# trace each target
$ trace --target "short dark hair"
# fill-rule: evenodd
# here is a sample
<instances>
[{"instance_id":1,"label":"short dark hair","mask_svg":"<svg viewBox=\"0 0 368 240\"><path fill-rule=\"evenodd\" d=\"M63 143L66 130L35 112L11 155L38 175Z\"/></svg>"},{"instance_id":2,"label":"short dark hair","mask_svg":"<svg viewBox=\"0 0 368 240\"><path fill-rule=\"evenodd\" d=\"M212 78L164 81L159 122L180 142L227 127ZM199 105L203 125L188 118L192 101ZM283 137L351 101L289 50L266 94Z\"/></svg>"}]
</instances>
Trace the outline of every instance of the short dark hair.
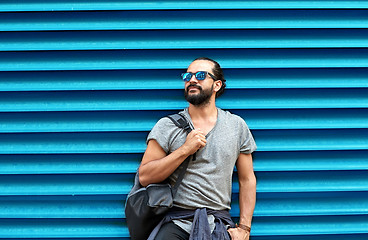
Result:
<instances>
[{"instance_id":1,"label":"short dark hair","mask_svg":"<svg viewBox=\"0 0 368 240\"><path fill-rule=\"evenodd\" d=\"M216 79L214 80L220 80L222 81L222 85L220 89L216 94L216 98L220 96L224 93L226 85L226 79L224 78L224 74L222 69L219 63L216 61L210 58L206 57L200 57L193 60L193 62L199 60L204 60L212 62L214 64L214 68L212 70L214 75Z\"/></svg>"}]
</instances>

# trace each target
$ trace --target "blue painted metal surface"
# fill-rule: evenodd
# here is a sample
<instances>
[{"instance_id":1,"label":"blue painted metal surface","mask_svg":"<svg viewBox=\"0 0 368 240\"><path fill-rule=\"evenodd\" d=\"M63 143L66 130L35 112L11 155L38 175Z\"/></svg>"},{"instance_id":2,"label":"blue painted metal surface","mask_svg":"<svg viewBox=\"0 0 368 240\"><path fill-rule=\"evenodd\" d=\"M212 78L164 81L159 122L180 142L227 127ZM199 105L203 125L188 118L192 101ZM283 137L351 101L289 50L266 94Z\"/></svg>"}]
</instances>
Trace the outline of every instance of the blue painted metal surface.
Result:
<instances>
[{"instance_id":1,"label":"blue painted metal surface","mask_svg":"<svg viewBox=\"0 0 368 240\"><path fill-rule=\"evenodd\" d=\"M84 1L76 1L64 0L54 1L32 0L27 0L20 3L11 1L2 1L0 4L0 11L6 12L9 11L78 11L105 10L140 10L183 9L280 9L335 9L333 8L342 9L346 8L350 9L354 8L358 9L368 7L367 1L358 1L354 0L348 1L336 0L338 1L322 0L317 1L311 0L302 0L298 1L282 0L263 0L258 1L246 0L242 1L220 0L211 1L207 0L195 0L177 1L173 0L157 1L150 0L138 1L100 1L96 0Z\"/></svg>"},{"instance_id":2,"label":"blue painted metal surface","mask_svg":"<svg viewBox=\"0 0 368 240\"><path fill-rule=\"evenodd\" d=\"M129 239L123 209L124 202L143 153L148 132L159 118L186 107L179 75L194 58L201 56L213 57L221 63L227 78L228 90L218 101L219 106L241 116L246 120L256 139L259 149L254 155L254 167L258 181L257 201L252 229L252 240L313 240L355 240L368 239L368 48L367 13L368 1L209 1L203 0L191 1L71 1L67 0L53 1L28 0L23 2L5 1L0 2L0 239ZM234 192L231 213L235 220L239 215L237 177L235 173L233 188Z\"/></svg>"},{"instance_id":3,"label":"blue painted metal surface","mask_svg":"<svg viewBox=\"0 0 368 240\"><path fill-rule=\"evenodd\" d=\"M304 28L367 28L368 24L366 16L366 11L361 9L353 10L349 9L327 10L303 9L285 10L276 9L266 10L262 9L244 10L223 10L218 14L214 14L213 10L175 10L168 11L164 10L148 11L82 11L77 14L73 11L51 12L4 12L0 17L0 31L50 31L83 30L125 30L180 29L271 29L287 28L285 29Z\"/></svg>"},{"instance_id":4,"label":"blue painted metal surface","mask_svg":"<svg viewBox=\"0 0 368 240\"><path fill-rule=\"evenodd\" d=\"M270 29L266 30L262 29L250 30L241 29L237 30L228 29L210 30L196 29L198 30L156 30L134 31L129 30L123 31L106 31L103 36L97 31L78 32L80 31L60 32L55 31L49 32L39 32L36 34L33 32L0 32L0 50L5 51L56 50L77 50L136 49L191 49L212 48L216 49L237 48L310 48L367 47L367 29L297 29L293 30L287 29Z\"/></svg>"},{"instance_id":5,"label":"blue painted metal surface","mask_svg":"<svg viewBox=\"0 0 368 240\"><path fill-rule=\"evenodd\" d=\"M368 67L368 50L364 48L322 49L314 49L211 49L189 50L117 50L95 51L42 51L0 52L0 71L52 71L61 70L65 71L74 70L119 70L169 69L183 69L197 56L207 56L221 60L223 68L234 68L238 69L247 68L359 68Z\"/></svg>"}]
</instances>

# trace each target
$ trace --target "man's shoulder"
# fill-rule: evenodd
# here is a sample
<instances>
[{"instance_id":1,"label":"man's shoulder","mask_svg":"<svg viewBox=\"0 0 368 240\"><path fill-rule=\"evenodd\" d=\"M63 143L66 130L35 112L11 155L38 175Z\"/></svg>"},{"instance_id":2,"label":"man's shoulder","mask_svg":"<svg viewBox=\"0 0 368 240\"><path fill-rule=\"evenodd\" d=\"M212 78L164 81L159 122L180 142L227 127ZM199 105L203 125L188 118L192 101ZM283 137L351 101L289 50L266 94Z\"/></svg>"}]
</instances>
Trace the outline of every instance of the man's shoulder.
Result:
<instances>
[{"instance_id":1,"label":"man's shoulder","mask_svg":"<svg viewBox=\"0 0 368 240\"><path fill-rule=\"evenodd\" d=\"M176 126L173 121L169 118L170 115L181 114L181 116L184 112L185 111L181 111L177 113L174 113L163 116L157 121L156 126L158 126L168 128L176 128Z\"/></svg>"},{"instance_id":2,"label":"man's shoulder","mask_svg":"<svg viewBox=\"0 0 368 240\"><path fill-rule=\"evenodd\" d=\"M245 123L245 121L242 117L227 110L220 109L218 110L222 112L221 113L227 121L242 123Z\"/></svg>"},{"instance_id":3,"label":"man's shoulder","mask_svg":"<svg viewBox=\"0 0 368 240\"><path fill-rule=\"evenodd\" d=\"M159 126L165 126L170 127L171 125L175 125L174 124L171 119L167 117L169 116L165 116L161 117L157 122L156 125Z\"/></svg>"}]
</instances>

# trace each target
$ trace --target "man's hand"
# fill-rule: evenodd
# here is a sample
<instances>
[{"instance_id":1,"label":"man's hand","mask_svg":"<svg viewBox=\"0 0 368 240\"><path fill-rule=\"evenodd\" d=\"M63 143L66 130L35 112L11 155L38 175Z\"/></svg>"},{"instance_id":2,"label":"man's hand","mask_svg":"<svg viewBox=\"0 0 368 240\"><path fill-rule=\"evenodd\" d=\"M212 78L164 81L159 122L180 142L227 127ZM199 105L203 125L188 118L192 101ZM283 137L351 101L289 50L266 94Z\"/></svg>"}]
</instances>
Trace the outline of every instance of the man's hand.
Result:
<instances>
[{"instance_id":1,"label":"man's hand","mask_svg":"<svg viewBox=\"0 0 368 240\"><path fill-rule=\"evenodd\" d=\"M250 236L249 232L238 227L236 228L229 228L228 231L230 235L232 240L248 240L249 238L249 234Z\"/></svg>"},{"instance_id":2,"label":"man's hand","mask_svg":"<svg viewBox=\"0 0 368 240\"><path fill-rule=\"evenodd\" d=\"M194 129L189 133L183 146L182 146L188 153L188 155L192 155L193 154L198 150L206 146L206 138L203 132L199 129Z\"/></svg>"},{"instance_id":3,"label":"man's hand","mask_svg":"<svg viewBox=\"0 0 368 240\"><path fill-rule=\"evenodd\" d=\"M143 157L141 164L139 168L139 180L142 186L146 186L152 183L158 183L163 181L169 177L180 165L187 157L194 154L198 150L206 145L206 139L204 133L200 129L196 129L191 131L188 135L184 144L179 148L173 152L168 155L162 148L157 141L153 139L148 142L148 145Z\"/></svg>"}]
</instances>

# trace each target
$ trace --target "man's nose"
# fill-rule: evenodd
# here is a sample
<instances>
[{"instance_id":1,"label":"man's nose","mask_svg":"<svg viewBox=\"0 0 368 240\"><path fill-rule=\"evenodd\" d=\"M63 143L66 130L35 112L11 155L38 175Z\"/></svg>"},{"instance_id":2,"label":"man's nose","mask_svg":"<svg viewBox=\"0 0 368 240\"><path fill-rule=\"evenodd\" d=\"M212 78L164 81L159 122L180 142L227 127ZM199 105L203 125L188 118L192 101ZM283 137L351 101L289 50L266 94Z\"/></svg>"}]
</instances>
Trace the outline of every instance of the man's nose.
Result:
<instances>
[{"instance_id":1,"label":"man's nose","mask_svg":"<svg viewBox=\"0 0 368 240\"><path fill-rule=\"evenodd\" d=\"M197 83L198 83L198 81L194 74L193 74L189 82L190 83L194 82Z\"/></svg>"}]
</instances>

